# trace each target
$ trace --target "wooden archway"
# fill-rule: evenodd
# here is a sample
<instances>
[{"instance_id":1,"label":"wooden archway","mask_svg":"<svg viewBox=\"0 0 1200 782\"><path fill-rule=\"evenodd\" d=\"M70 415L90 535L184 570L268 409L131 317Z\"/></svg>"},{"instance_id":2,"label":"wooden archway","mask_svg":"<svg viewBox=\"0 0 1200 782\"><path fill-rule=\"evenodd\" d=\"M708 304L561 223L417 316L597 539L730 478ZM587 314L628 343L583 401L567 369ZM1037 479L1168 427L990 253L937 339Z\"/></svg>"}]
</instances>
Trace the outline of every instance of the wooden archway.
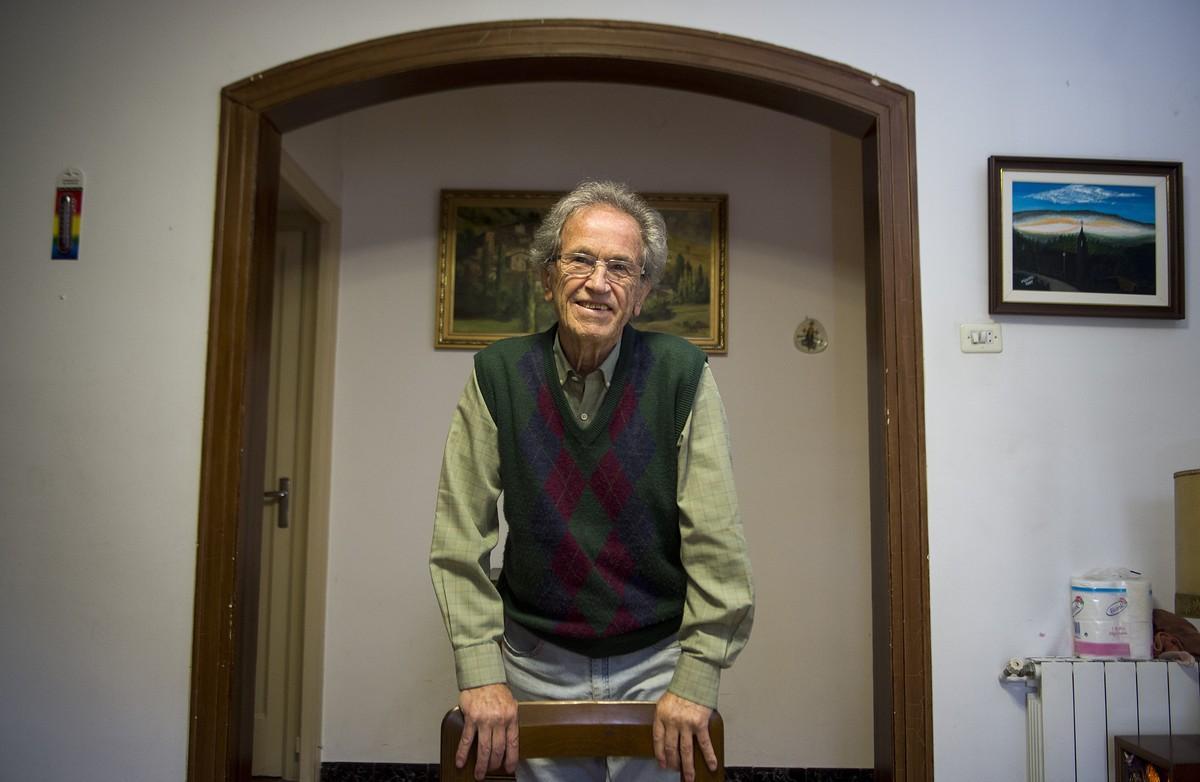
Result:
<instances>
[{"instance_id":1,"label":"wooden archway","mask_svg":"<svg viewBox=\"0 0 1200 782\"><path fill-rule=\"evenodd\" d=\"M874 662L875 757L876 779L932 780L933 772L921 336L918 269L913 97L909 91L842 65L763 43L684 28L620 22L553 20L462 25L394 36L311 56L237 82L222 90L215 233L202 456L188 770L190 782L240 779L248 775L249 727L241 718L253 668L258 556L255 529L261 498L265 373L269 351L269 317L281 133L324 118L386 101L453 88L530 81L605 81L681 89L742 101L814 121L862 140L865 211Z\"/></svg>"}]
</instances>

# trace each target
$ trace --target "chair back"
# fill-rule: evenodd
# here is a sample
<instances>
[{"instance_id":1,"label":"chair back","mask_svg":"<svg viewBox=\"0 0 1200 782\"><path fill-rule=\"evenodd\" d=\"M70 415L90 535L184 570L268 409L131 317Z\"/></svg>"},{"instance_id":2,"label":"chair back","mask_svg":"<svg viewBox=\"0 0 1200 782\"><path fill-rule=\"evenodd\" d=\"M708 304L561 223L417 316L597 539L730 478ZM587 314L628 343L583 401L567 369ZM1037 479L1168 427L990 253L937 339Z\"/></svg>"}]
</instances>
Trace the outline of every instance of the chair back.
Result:
<instances>
[{"instance_id":1,"label":"chair back","mask_svg":"<svg viewBox=\"0 0 1200 782\"><path fill-rule=\"evenodd\" d=\"M628 701L533 701L518 703L520 758L591 757L653 757L652 728L656 703ZM454 708L443 718L441 732L441 782L468 782L472 780L475 761L474 745L463 769L455 768L455 753L462 734L463 718L460 709ZM715 709L708 725L710 736L718 762L718 770L710 773L697 745L694 760L697 782L724 782L724 747L723 720ZM500 768L499 773L490 771L488 779L512 779Z\"/></svg>"}]
</instances>

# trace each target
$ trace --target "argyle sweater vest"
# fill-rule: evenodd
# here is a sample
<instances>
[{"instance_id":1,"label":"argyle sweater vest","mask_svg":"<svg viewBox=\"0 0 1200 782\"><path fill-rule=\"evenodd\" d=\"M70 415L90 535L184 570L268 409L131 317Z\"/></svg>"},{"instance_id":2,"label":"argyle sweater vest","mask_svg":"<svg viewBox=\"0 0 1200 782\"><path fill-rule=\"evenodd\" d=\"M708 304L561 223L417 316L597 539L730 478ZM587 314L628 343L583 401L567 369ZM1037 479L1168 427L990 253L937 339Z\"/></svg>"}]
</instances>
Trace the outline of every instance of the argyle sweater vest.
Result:
<instances>
[{"instance_id":1,"label":"argyle sweater vest","mask_svg":"<svg viewBox=\"0 0 1200 782\"><path fill-rule=\"evenodd\" d=\"M681 561L677 498L677 441L691 410L706 354L678 337L636 330L626 325L614 374L597 416L585 430L576 423L559 382L552 349L556 326L543 333L499 341L475 355L476 379L497 428L505 515L509 527L499 588L507 614L539 636L569 650L595 657L623 654L644 648L676 632L682 616L686 577Z\"/></svg>"}]
</instances>

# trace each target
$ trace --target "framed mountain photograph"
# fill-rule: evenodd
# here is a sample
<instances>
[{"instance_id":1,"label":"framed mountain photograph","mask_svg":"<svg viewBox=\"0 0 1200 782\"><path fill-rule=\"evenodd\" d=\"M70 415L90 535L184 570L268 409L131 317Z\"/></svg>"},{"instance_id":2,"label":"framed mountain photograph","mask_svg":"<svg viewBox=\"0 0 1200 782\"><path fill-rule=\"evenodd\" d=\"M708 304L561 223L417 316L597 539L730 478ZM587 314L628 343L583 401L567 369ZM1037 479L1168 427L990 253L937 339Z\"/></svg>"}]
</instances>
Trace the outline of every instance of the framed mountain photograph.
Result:
<instances>
[{"instance_id":1,"label":"framed mountain photograph","mask_svg":"<svg viewBox=\"0 0 1200 782\"><path fill-rule=\"evenodd\" d=\"M989 160L989 312L996 314L1028 314L1183 319L1184 313L1181 164L1177 162L1122 161L992 156Z\"/></svg>"}]
</instances>

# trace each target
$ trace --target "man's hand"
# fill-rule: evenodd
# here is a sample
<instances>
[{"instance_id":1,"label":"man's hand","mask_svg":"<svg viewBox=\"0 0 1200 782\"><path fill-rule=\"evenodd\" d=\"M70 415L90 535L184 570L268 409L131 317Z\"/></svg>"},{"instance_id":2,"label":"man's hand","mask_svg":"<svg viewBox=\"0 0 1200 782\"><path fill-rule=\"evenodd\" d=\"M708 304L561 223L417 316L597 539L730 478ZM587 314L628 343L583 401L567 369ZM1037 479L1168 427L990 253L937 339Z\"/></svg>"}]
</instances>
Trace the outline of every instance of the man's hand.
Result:
<instances>
[{"instance_id":1,"label":"man's hand","mask_svg":"<svg viewBox=\"0 0 1200 782\"><path fill-rule=\"evenodd\" d=\"M682 769L685 782L695 782L693 741L698 743L710 771L717 771L717 759L709 734L708 725L712 710L668 692L657 702L653 731L653 743L655 756L661 768Z\"/></svg>"},{"instance_id":2,"label":"man's hand","mask_svg":"<svg viewBox=\"0 0 1200 782\"><path fill-rule=\"evenodd\" d=\"M475 780L483 780L487 771L498 769L502 762L507 772L514 774L518 759L518 737L517 704L506 684L492 684L460 691L459 705L464 717L464 726L460 743L455 756L456 767L461 768L465 766L472 742L478 737L477 756L474 774Z\"/></svg>"}]
</instances>

